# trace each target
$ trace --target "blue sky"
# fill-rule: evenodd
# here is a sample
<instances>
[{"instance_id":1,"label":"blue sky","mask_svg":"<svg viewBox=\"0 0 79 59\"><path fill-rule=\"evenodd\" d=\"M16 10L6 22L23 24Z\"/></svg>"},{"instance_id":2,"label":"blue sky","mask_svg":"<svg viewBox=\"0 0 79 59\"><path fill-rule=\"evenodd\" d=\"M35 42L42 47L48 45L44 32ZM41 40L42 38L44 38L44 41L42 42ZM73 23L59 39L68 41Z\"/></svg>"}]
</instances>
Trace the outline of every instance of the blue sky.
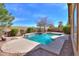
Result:
<instances>
[{"instance_id":1,"label":"blue sky","mask_svg":"<svg viewBox=\"0 0 79 59\"><path fill-rule=\"evenodd\" d=\"M67 15L68 17L68 13L67 8L68 10L67 4L61 3L63 4L50 3L52 4L46 3L24 3L26 4L22 3L8 3L4 5L6 6L6 7L9 12L13 14L12 15L16 18L13 20L13 26L35 26L39 19L39 18L44 17L48 17L48 21L56 26L57 26L59 21L62 21L64 26L66 24L67 24L68 19Z\"/></svg>"}]
</instances>

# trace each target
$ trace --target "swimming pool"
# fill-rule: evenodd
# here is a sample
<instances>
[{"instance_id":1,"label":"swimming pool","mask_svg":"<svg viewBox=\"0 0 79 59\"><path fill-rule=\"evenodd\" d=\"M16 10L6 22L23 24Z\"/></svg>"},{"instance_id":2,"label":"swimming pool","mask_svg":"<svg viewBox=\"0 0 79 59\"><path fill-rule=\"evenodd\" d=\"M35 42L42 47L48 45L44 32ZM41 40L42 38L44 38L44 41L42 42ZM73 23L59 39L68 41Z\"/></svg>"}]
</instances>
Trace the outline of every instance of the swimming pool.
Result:
<instances>
[{"instance_id":1,"label":"swimming pool","mask_svg":"<svg viewBox=\"0 0 79 59\"><path fill-rule=\"evenodd\" d=\"M30 40L33 41L37 42L41 44L45 44L45 45L50 43L54 41L54 39L50 37L53 36L59 36L63 34L59 34L49 33L44 33L40 34L36 33L35 34L25 35L25 38Z\"/></svg>"}]
</instances>

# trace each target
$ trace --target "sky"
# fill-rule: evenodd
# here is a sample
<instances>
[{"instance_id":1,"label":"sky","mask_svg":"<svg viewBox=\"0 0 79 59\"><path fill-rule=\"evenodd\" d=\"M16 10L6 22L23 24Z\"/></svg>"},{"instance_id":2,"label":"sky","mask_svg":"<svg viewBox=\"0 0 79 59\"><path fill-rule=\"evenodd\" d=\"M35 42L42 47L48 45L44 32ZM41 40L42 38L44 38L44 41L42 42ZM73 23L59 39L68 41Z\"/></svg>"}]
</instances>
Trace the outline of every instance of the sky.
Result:
<instances>
[{"instance_id":1,"label":"sky","mask_svg":"<svg viewBox=\"0 0 79 59\"><path fill-rule=\"evenodd\" d=\"M54 24L56 26L58 26L58 22L61 21L63 22L63 25L66 25L68 21L68 9L67 4L62 3L58 4L54 3L9 3L5 4L5 5L7 9L15 18L12 22L13 24L13 26L36 26L36 24L39 20L39 19L43 17L47 17L48 18L48 22Z\"/></svg>"}]
</instances>

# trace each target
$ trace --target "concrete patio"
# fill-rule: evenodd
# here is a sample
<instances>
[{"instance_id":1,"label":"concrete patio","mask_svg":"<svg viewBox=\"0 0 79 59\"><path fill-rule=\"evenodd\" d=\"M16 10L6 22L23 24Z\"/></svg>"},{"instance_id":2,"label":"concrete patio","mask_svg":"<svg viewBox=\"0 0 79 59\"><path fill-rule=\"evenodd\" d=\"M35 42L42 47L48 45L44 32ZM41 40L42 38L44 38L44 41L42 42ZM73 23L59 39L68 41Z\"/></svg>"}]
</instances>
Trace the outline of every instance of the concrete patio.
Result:
<instances>
[{"instance_id":1,"label":"concrete patio","mask_svg":"<svg viewBox=\"0 0 79 59\"><path fill-rule=\"evenodd\" d=\"M41 45L42 46L42 48L36 49L36 47L39 47L39 45L34 48L28 52L23 54L22 53L14 53L13 52L11 53L11 50L10 53L8 53L9 52L9 50L6 50L5 46L3 46L4 49L3 50L6 51L4 52L2 51L2 48L1 49L2 45L5 45L5 44L7 41L0 41L0 56L23 56L24 55L24 56L59 56L60 55L60 56L73 56L74 55L74 52L73 52L72 42L71 39L66 39L67 40L64 39L59 41L64 41L61 43L62 45L58 45L59 48L56 50L57 52L55 52L56 47L55 47L57 45L55 41L55 45L53 45L54 43L53 44L50 44L48 45L49 49L47 48L47 46L46 47L44 47L44 45ZM10 49L12 50L15 51L15 52L18 51L18 50L15 49ZM18 49L18 44L17 47L14 47ZM51 50L50 50L50 47L53 47L53 48L51 48ZM18 42L22 42L22 41L18 41ZM19 45L19 48L21 45ZM27 50L27 49L24 49L24 50ZM15 39L14 41L17 40ZM48 49L47 51L46 48ZM57 38L59 40L59 38ZM26 42L25 44L27 44ZM22 46L24 46L23 44ZM25 46L26 48L28 48ZM13 46L11 45L11 46ZM49 46L49 45L51 45ZM67 38L67 37L66 37ZM61 38L60 38L61 39ZM8 40L9 41L9 40ZM23 43L24 44L24 43ZM60 46L60 47L59 46ZM8 47L7 47L8 48ZM45 48L45 49L44 48ZM16 51L15 51L16 50ZM49 50L49 51L48 51Z\"/></svg>"},{"instance_id":2,"label":"concrete patio","mask_svg":"<svg viewBox=\"0 0 79 59\"><path fill-rule=\"evenodd\" d=\"M24 55L27 56L74 56L74 54L72 44L71 39L67 39L69 40L66 40L64 44L62 49L61 50L60 54L58 55L54 53L50 53L50 52L41 48L36 50L34 50Z\"/></svg>"}]
</instances>

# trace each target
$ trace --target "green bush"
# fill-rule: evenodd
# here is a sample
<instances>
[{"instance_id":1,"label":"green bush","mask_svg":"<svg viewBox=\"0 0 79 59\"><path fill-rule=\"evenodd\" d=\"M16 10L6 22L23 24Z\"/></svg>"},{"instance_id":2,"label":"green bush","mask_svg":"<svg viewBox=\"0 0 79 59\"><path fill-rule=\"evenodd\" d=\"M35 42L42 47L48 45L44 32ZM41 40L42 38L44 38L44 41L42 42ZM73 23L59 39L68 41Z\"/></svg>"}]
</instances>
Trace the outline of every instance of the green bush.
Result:
<instances>
[{"instance_id":1,"label":"green bush","mask_svg":"<svg viewBox=\"0 0 79 59\"><path fill-rule=\"evenodd\" d=\"M29 27L29 29L28 27L26 32L29 33L34 32L34 28Z\"/></svg>"},{"instance_id":2,"label":"green bush","mask_svg":"<svg viewBox=\"0 0 79 59\"><path fill-rule=\"evenodd\" d=\"M10 32L11 37L12 36L16 36L18 32L18 29L12 29Z\"/></svg>"},{"instance_id":3,"label":"green bush","mask_svg":"<svg viewBox=\"0 0 79 59\"><path fill-rule=\"evenodd\" d=\"M68 25L66 26L65 27L64 25L63 30L65 34L70 34L71 30L70 31L70 26Z\"/></svg>"}]
</instances>

